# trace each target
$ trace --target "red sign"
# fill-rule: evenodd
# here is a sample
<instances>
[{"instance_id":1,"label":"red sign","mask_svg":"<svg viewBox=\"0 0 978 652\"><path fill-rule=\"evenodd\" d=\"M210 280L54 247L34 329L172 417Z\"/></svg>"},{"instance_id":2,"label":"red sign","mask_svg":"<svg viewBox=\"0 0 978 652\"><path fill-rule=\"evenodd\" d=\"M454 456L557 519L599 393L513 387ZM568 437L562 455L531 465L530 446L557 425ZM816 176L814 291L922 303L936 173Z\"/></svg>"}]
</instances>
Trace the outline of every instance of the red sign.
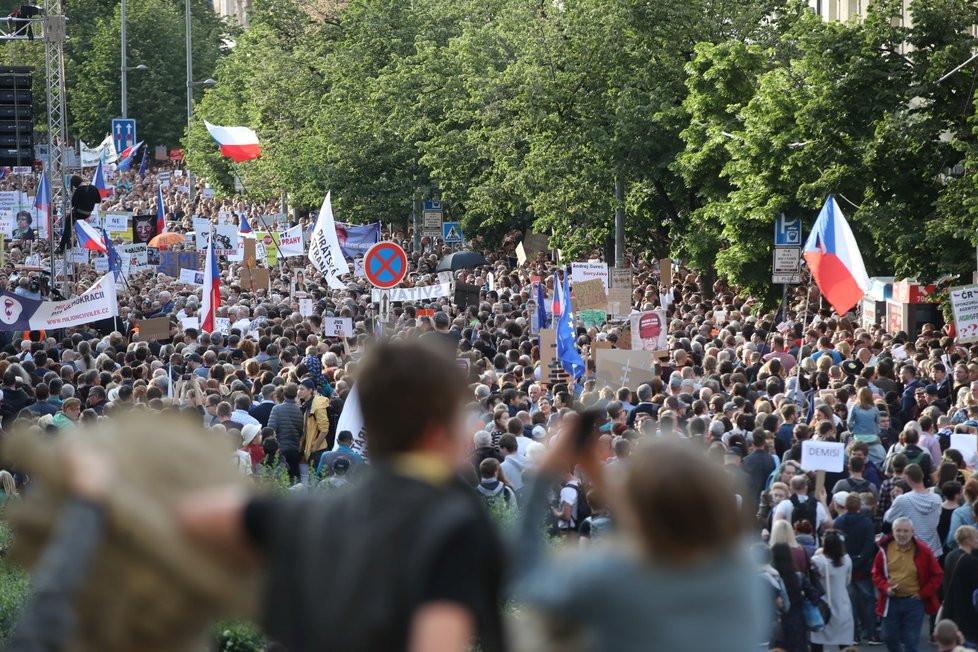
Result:
<instances>
[{"instance_id":1,"label":"red sign","mask_svg":"<svg viewBox=\"0 0 978 652\"><path fill-rule=\"evenodd\" d=\"M364 257L364 270L367 280L379 289L389 289L398 285L405 276L408 268L406 254L400 246L392 242L380 242L371 246Z\"/></svg>"}]
</instances>

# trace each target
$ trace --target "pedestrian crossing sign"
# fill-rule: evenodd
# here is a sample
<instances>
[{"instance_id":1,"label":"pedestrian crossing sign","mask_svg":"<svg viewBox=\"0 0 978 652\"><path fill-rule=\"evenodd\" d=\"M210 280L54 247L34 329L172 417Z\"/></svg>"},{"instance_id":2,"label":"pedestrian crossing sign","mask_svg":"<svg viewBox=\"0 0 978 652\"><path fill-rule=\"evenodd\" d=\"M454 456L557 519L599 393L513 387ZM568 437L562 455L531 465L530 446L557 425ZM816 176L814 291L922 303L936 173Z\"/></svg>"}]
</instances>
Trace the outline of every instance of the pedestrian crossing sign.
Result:
<instances>
[{"instance_id":1,"label":"pedestrian crossing sign","mask_svg":"<svg viewBox=\"0 0 978 652\"><path fill-rule=\"evenodd\" d=\"M443 241L447 244L459 244L464 242L464 237L459 222L443 222Z\"/></svg>"}]
</instances>

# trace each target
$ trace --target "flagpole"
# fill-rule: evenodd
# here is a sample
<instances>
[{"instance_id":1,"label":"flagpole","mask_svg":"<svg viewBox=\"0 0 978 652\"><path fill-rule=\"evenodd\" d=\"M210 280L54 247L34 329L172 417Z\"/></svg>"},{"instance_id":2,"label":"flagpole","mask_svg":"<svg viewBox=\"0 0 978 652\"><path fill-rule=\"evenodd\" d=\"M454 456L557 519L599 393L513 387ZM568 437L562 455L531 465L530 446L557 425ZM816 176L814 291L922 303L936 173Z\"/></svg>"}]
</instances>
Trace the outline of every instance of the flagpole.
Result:
<instances>
[{"instance_id":1,"label":"flagpole","mask_svg":"<svg viewBox=\"0 0 978 652\"><path fill-rule=\"evenodd\" d=\"M238 180L246 195L249 194L247 188L244 184L237 166L233 160L229 160L230 164L235 176ZM275 238L273 236L272 240L278 254L278 260L281 262L283 255ZM258 218L259 222L263 228L265 228L267 232L272 233L268 230L268 226L265 222L263 216L259 215Z\"/></svg>"}]
</instances>

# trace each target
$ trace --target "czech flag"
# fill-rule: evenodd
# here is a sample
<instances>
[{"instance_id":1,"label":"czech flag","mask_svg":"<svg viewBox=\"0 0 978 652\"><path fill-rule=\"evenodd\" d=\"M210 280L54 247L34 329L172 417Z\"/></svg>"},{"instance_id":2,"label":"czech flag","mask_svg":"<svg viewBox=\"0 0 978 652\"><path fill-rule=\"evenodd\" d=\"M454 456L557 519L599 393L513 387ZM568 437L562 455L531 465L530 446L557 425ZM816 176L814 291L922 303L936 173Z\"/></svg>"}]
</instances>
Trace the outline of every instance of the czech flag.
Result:
<instances>
[{"instance_id":1,"label":"czech flag","mask_svg":"<svg viewBox=\"0 0 978 652\"><path fill-rule=\"evenodd\" d=\"M138 143L125 149L119 154L119 158L116 164L116 169L120 171L129 171L132 160L144 141L139 141Z\"/></svg>"},{"instance_id":2,"label":"czech flag","mask_svg":"<svg viewBox=\"0 0 978 652\"><path fill-rule=\"evenodd\" d=\"M50 189L46 173L42 173L37 190L34 205L40 224L40 218L44 218L44 223L50 227L51 218L50 211L51 206Z\"/></svg>"},{"instance_id":3,"label":"czech flag","mask_svg":"<svg viewBox=\"0 0 978 652\"><path fill-rule=\"evenodd\" d=\"M220 146L221 155L231 158L235 163L249 160L259 157L261 153L260 144L255 132L249 128L237 126L229 127L213 125L204 120L204 123L210 134Z\"/></svg>"},{"instance_id":4,"label":"czech flag","mask_svg":"<svg viewBox=\"0 0 978 652\"><path fill-rule=\"evenodd\" d=\"M157 235L166 232L166 228L165 213L162 190L162 188L158 183L157 204Z\"/></svg>"},{"instance_id":5,"label":"czech flag","mask_svg":"<svg viewBox=\"0 0 978 652\"><path fill-rule=\"evenodd\" d=\"M819 214L803 250L803 256L821 292L839 315L843 315L857 304L868 291L870 284L861 255L849 225L833 196L829 195Z\"/></svg>"},{"instance_id":6,"label":"czech flag","mask_svg":"<svg viewBox=\"0 0 978 652\"><path fill-rule=\"evenodd\" d=\"M213 244L214 240L213 233L208 242L205 258L204 281L203 285L200 326L202 330L210 333L214 333L216 313L221 304L219 270Z\"/></svg>"},{"instance_id":7,"label":"czech flag","mask_svg":"<svg viewBox=\"0 0 978 652\"><path fill-rule=\"evenodd\" d=\"M99 162L94 175L93 184L98 190L101 198L105 199L112 196L114 188L106 185L103 167L103 163Z\"/></svg>"},{"instance_id":8,"label":"czech flag","mask_svg":"<svg viewBox=\"0 0 978 652\"><path fill-rule=\"evenodd\" d=\"M107 254L108 252L103 236L85 220L79 220L74 223L74 227L79 246L94 251Z\"/></svg>"},{"instance_id":9,"label":"czech flag","mask_svg":"<svg viewBox=\"0 0 978 652\"><path fill-rule=\"evenodd\" d=\"M242 233L251 233L252 231L251 227L247 220L245 215L242 213L240 217L239 232Z\"/></svg>"}]
</instances>

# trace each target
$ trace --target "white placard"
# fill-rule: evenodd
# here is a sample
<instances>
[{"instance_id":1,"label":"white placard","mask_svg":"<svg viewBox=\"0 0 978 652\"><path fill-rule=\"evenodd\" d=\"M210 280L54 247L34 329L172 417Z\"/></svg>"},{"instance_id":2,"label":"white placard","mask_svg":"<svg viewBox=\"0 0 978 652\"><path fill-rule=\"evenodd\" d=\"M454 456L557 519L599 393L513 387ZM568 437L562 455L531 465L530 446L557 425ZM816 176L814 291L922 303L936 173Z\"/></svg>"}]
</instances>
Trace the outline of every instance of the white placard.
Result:
<instances>
[{"instance_id":1,"label":"white placard","mask_svg":"<svg viewBox=\"0 0 978 652\"><path fill-rule=\"evenodd\" d=\"M978 435L958 433L952 433L949 447L958 450L961 454L966 464L974 464L976 456L978 456Z\"/></svg>"},{"instance_id":2,"label":"white placard","mask_svg":"<svg viewBox=\"0 0 978 652\"><path fill-rule=\"evenodd\" d=\"M127 213L122 213L108 212L103 217L106 232L125 232L129 230L129 223L130 215Z\"/></svg>"},{"instance_id":3,"label":"white placard","mask_svg":"<svg viewBox=\"0 0 978 652\"><path fill-rule=\"evenodd\" d=\"M40 266L40 262L41 260L40 255L36 254L34 255L27 256L25 260L25 264L29 266Z\"/></svg>"},{"instance_id":4,"label":"white placard","mask_svg":"<svg viewBox=\"0 0 978 652\"><path fill-rule=\"evenodd\" d=\"M94 269L96 272L105 273L109 271L109 262L107 256L98 256L94 261Z\"/></svg>"},{"instance_id":5,"label":"white placard","mask_svg":"<svg viewBox=\"0 0 978 652\"><path fill-rule=\"evenodd\" d=\"M842 472L844 469L845 445L841 443L807 440L802 443L801 467L806 471Z\"/></svg>"},{"instance_id":6,"label":"white placard","mask_svg":"<svg viewBox=\"0 0 978 652\"><path fill-rule=\"evenodd\" d=\"M200 325L198 317L186 317L181 319L181 325L184 331L191 329L199 330Z\"/></svg>"},{"instance_id":7,"label":"white placard","mask_svg":"<svg viewBox=\"0 0 978 652\"><path fill-rule=\"evenodd\" d=\"M313 315L313 300L310 298L303 298L298 300L299 308L299 312L301 316L306 317Z\"/></svg>"},{"instance_id":8,"label":"white placard","mask_svg":"<svg viewBox=\"0 0 978 652\"><path fill-rule=\"evenodd\" d=\"M351 318L332 318L328 317L323 319L323 329L325 337L345 337L349 338L353 336L353 326Z\"/></svg>"},{"instance_id":9,"label":"white placard","mask_svg":"<svg viewBox=\"0 0 978 652\"><path fill-rule=\"evenodd\" d=\"M219 211L217 218L217 224L231 224L232 217L232 213L227 211Z\"/></svg>"},{"instance_id":10,"label":"white placard","mask_svg":"<svg viewBox=\"0 0 978 652\"><path fill-rule=\"evenodd\" d=\"M88 264L88 250L83 248L71 248L68 253L68 262L75 264Z\"/></svg>"},{"instance_id":11,"label":"white placard","mask_svg":"<svg viewBox=\"0 0 978 652\"><path fill-rule=\"evenodd\" d=\"M389 300L393 302L418 301L427 300L451 296L452 290L450 283L438 283L438 284L427 286L418 286L411 288L393 288L385 292L389 292ZM371 293L371 300L374 302L379 302L384 291L375 288Z\"/></svg>"},{"instance_id":12,"label":"white placard","mask_svg":"<svg viewBox=\"0 0 978 652\"><path fill-rule=\"evenodd\" d=\"M231 322L230 318L215 317L215 330L220 333L224 335L229 335L231 328Z\"/></svg>"},{"instance_id":13,"label":"white placard","mask_svg":"<svg viewBox=\"0 0 978 652\"><path fill-rule=\"evenodd\" d=\"M181 283L198 286L202 286L204 273L191 269L181 268L179 280Z\"/></svg>"},{"instance_id":14,"label":"white placard","mask_svg":"<svg viewBox=\"0 0 978 652\"><path fill-rule=\"evenodd\" d=\"M364 259L361 257L359 257L354 260L354 275L359 278L365 276Z\"/></svg>"},{"instance_id":15,"label":"white placard","mask_svg":"<svg viewBox=\"0 0 978 652\"><path fill-rule=\"evenodd\" d=\"M215 189L213 188L204 188L202 192L202 196L205 198L213 198L215 195Z\"/></svg>"},{"instance_id":16,"label":"white placard","mask_svg":"<svg viewBox=\"0 0 978 652\"><path fill-rule=\"evenodd\" d=\"M961 343L969 343L978 341L978 286L966 286L949 289L949 294L952 306L956 331L956 342Z\"/></svg>"},{"instance_id":17,"label":"white placard","mask_svg":"<svg viewBox=\"0 0 978 652\"><path fill-rule=\"evenodd\" d=\"M606 294L608 291L608 269L607 264L600 262L590 262L582 263L576 262L571 264L571 279L572 283L577 283L597 279L601 280Z\"/></svg>"},{"instance_id":18,"label":"white placard","mask_svg":"<svg viewBox=\"0 0 978 652\"><path fill-rule=\"evenodd\" d=\"M632 350L655 351L668 351L668 332L666 311L662 309L652 311L630 313L629 319L630 324Z\"/></svg>"}]
</instances>

